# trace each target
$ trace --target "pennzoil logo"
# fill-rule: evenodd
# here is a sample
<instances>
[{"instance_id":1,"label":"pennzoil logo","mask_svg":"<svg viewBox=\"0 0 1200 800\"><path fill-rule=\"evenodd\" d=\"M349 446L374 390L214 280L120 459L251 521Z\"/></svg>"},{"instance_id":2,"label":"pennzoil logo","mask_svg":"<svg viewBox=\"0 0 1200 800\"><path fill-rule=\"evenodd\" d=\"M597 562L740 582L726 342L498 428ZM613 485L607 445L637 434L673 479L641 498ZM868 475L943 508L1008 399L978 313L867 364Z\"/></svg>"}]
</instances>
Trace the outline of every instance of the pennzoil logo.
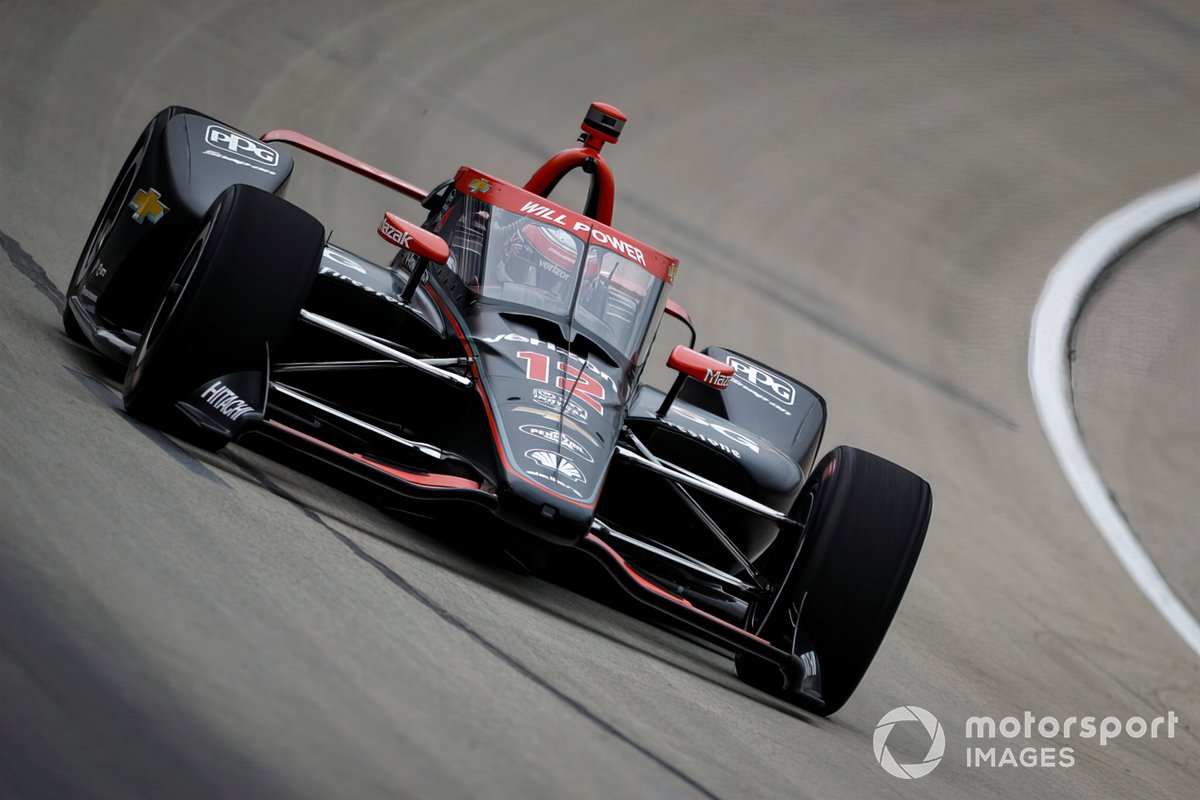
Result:
<instances>
[{"instance_id":1,"label":"pennzoil logo","mask_svg":"<svg viewBox=\"0 0 1200 800\"><path fill-rule=\"evenodd\" d=\"M476 178L467 184L471 193L485 194L491 189L490 183L486 180L482 178Z\"/></svg>"},{"instance_id":2,"label":"pennzoil logo","mask_svg":"<svg viewBox=\"0 0 1200 800\"><path fill-rule=\"evenodd\" d=\"M537 415L557 425L564 425L570 428L586 441L594 446L599 446L598 442L586 429L573 419L565 416L560 412L551 411L544 409L521 405L513 407L512 411L533 415Z\"/></svg>"},{"instance_id":3,"label":"pennzoil logo","mask_svg":"<svg viewBox=\"0 0 1200 800\"><path fill-rule=\"evenodd\" d=\"M569 435L556 429L538 425L528 424L519 426L519 430L544 442L553 446L557 446L589 463L594 463L594 459L585 447Z\"/></svg>"}]
</instances>

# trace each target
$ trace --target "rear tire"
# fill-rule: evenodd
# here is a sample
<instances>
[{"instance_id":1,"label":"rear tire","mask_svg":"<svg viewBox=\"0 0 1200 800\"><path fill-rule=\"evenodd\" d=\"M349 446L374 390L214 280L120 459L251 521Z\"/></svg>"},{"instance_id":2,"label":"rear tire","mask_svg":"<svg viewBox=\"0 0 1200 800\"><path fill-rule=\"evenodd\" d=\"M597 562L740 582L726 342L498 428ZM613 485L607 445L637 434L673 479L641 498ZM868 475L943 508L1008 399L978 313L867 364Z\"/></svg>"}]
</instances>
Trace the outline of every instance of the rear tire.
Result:
<instances>
[{"instance_id":1,"label":"rear tire","mask_svg":"<svg viewBox=\"0 0 1200 800\"><path fill-rule=\"evenodd\" d=\"M817 706L801 695L783 694L783 676L775 665L740 652L735 660L738 676L747 683L826 716L838 711L850 697L867 670L884 637L901 600L923 544L933 506L929 484L908 470L867 452L842 445L819 462L795 506L807 519L804 540L770 608L755 617L750 627L778 646L790 650L796 627L792 621L795 608L799 607L799 626L811 641L820 666L823 706Z\"/></svg>"},{"instance_id":2,"label":"rear tire","mask_svg":"<svg viewBox=\"0 0 1200 800\"><path fill-rule=\"evenodd\" d=\"M224 191L213 203L178 265L147 325L129 363L124 386L124 406L132 416L182 434L209 449L218 449L225 442L202 432L184 418L174 405L206 381L234 372L266 369L268 355L283 339L309 293L316 274L324 238L324 227L310 215L274 195L240 183Z\"/></svg>"}]
</instances>

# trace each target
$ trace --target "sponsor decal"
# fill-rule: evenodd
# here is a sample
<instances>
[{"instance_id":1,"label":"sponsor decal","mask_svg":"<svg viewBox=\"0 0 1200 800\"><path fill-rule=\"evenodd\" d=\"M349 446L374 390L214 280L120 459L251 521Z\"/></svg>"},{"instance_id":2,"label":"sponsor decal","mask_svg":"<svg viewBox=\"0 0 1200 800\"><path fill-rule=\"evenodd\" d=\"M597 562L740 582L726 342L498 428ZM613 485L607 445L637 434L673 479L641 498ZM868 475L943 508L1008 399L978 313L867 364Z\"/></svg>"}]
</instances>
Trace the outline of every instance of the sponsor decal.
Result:
<instances>
[{"instance_id":1,"label":"sponsor decal","mask_svg":"<svg viewBox=\"0 0 1200 800\"><path fill-rule=\"evenodd\" d=\"M538 465L541 469L549 471L574 483L586 485L587 481L582 471L572 460L562 454L540 449L533 449L525 451L525 456Z\"/></svg>"},{"instance_id":2,"label":"sponsor decal","mask_svg":"<svg viewBox=\"0 0 1200 800\"><path fill-rule=\"evenodd\" d=\"M644 267L646 266L645 257L642 251L635 246L620 239L616 236L594 228L590 230L592 240L632 260L636 261ZM587 227L585 223L577 223L573 226L577 229L581 226Z\"/></svg>"},{"instance_id":3,"label":"sponsor decal","mask_svg":"<svg viewBox=\"0 0 1200 800\"><path fill-rule=\"evenodd\" d=\"M233 391L218 380L214 382L202 392L201 398L219 412L230 419L236 421L246 414L254 411L253 407L244 401Z\"/></svg>"},{"instance_id":4,"label":"sponsor decal","mask_svg":"<svg viewBox=\"0 0 1200 800\"><path fill-rule=\"evenodd\" d=\"M732 355L726 357L726 362L735 369L734 381L757 397L773 405L778 410L789 415L791 414L781 406L791 406L795 403L796 389L794 385L780 376L760 366L746 362Z\"/></svg>"},{"instance_id":5,"label":"sponsor decal","mask_svg":"<svg viewBox=\"0 0 1200 800\"><path fill-rule=\"evenodd\" d=\"M469 192L482 194L487 193L491 188L490 183L482 178L476 178L468 184Z\"/></svg>"},{"instance_id":6,"label":"sponsor decal","mask_svg":"<svg viewBox=\"0 0 1200 800\"><path fill-rule=\"evenodd\" d=\"M364 275L368 274L366 269L357 262L341 252L328 247L323 250L323 259L330 261L339 266L356 271Z\"/></svg>"},{"instance_id":7,"label":"sponsor decal","mask_svg":"<svg viewBox=\"0 0 1200 800\"><path fill-rule=\"evenodd\" d=\"M139 224L148 219L152 224L157 222L169 211L169 207L159 201L162 195L158 190L151 188L147 190L140 189L135 193L128 207L133 210L132 219Z\"/></svg>"},{"instance_id":8,"label":"sponsor decal","mask_svg":"<svg viewBox=\"0 0 1200 800\"><path fill-rule=\"evenodd\" d=\"M745 434L718 421L708 419L681 406L673 405L669 411L667 416L678 416L719 436L736 446L731 445L706 433L674 423L669 419L664 420L667 425L694 438L705 442L737 458L741 459L742 455L739 446L755 453L761 452L760 446Z\"/></svg>"},{"instance_id":9,"label":"sponsor decal","mask_svg":"<svg viewBox=\"0 0 1200 800\"><path fill-rule=\"evenodd\" d=\"M732 376L724 374L718 371L711 369L706 369L706 373L703 379L704 383L723 389L729 386Z\"/></svg>"},{"instance_id":10,"label":"sponsor decal","mask_svg":"<svg viewBox=\"0 0 1200 800\"><path fill-rule=\"evenodd\" d=\"M539 218L553 223L562 227L566 227L568 220L566 215L561 213L557 213L555 209L533 202L527 202L521 207L521 212L533 217Z\"/></svg>"},{"instance_id":11,"label":"sponsor decal","mask_svg":"<svg viewBox=\"0 0 1200 800\"><path fill-rule=\"evenodd\" d=\"M366 285L360 281L344 274L326 265L322 265L319 270L318 275L325 276L329 276L350 284L360 289L381 299L398 306L404 306L397 297Z\"/></svg>"},{"instance_id":12,"label":"sponsor decal","mask_svg":"<svg viewBox=\"0 0 1200 800\"><path fill-rule=\"evenodd\" d=\"M564 362L557 362L556 370L564 374L556 376L554 384L558 388L567 392L572 399L577 398L603 416L604 412L603 401L606 395L605 387L591 376L584 373L576 367ZM550 383L550 357L546 354L534 351L521 351L516 354L518 358L526 362L526 376L528 380L544 383Z\"/></svg>"},{"instance_id":13,"label":"sponsor decal","mask_svg":"<svg viewBox=\"0 0 1200 800\"><path fill-rule=\"evenodd\" d=\"M520 425L518 429L525 433L551 445L558 446L576 456L590 463L594 463L594 459L586 448L569 435L556 429L532 424Z\"/></svg>"},{"instance_id":14,"label":"sponsor decal","mask_svg":"<svg viewBox=\"0 0 1200 800\"><path fill-rule=\"evenodd\" d=\"M675 279L678 267L678 262L674 262L669 265L668 270L668 277L667 282L673 284Z\"/></svg>"},{"instance_id":15,"label":"sponsor decal","mask_svg":"<svg viewBox=\"0 0 1200 800\"><path fill-rule=\"evenodd\" d=\"M536 408L528 406L515 406L512 410L516 412L539 416L557 425L561 424L570 428L593 446L599 446L599 442L584 428L576 421L560 413L542 408Z\"/></svg>"},{"instance_id":16,"label":"sponsor decal","mask_svg":"<svg viewBox=\"0 0 1200 800\"><path fill-rule=\"evenodd\" d=\"M231 129L216 124L208 126L205 137L207 143L218 150L271 167L277 166L279 162L279 152L256 140Z\"/></svg>"},{"instance_id":17,"label":"sponsor decal","mask_svg":"<svg viewBox=\"0 0 1200 800\"><path fill-rule=\"evenodd\" d=\"M212 149L208 149L201 152L204 155L221 159L245 168L251 169L271 175L277 175L276 171L235 157Z\"/></svg>"},{"instance_id":18,"label":"sponsor decal","mask_svg":"<svg viewBox=\"0 0 1200 800\"><path fill-rule=\"evenodd\" d=\"M646 263L643 251L639 248L613 234L598 229L582 221L575 221L569 226L572 232L586 236L590 235L591 239L601 245L637 262L645 267ZM525 202L521 209L521 213L550 222L564 228L568 226L568 217L556 209L534 202Z\"/></svg>"},{"instance_id":19,"label":"sponsor decal","mask_svg":"<svg viewBox=\"0 0 1200 800\"><path fill-rule=\"evenodd\" d=\"M404 249L409 250L412 237L410 233L401 230L392 225L385 217L378 230L386 238L394 244Z\"/></svg>"},{"instance_id":20,"label":"sponsor decal","mask_svg":"<svg viewBox=\"0 0 1200 800\"><path fill-rule=\"evenodd\" d=\"M548 261L541 259L540 264L541 268L545 270L561 280L566 280L570 277L567 272L559 267Z\"/></svg>"},{"instance_id":21,"label":"sponsor decal","mask_svg":"<svg viewBox=\"0 0 1200 800\"><path fill-rule=\"evenodd\" d=\"M561 413L580 422L586 422L589 417L588 411L572 401L555 392L546 389L534 388L532 398L534 402Z\"/></svg>"},{"instance_id":22,"label":"sponsor decal","mask_svg":"<svg viewBox=\"0 0 1200 800\"><path fill-rule=\"evenodd\" d=\"M619 393L617 382L607 373L590 361L559 347L552 343L514 333L507 333L489 337L479 337L475 340L480 343L495 344L502 342L525 344L544 348L556 353L570 361L579 364L583 370L608 383L615 393ZM605 394L598 395L603 398Z\"/></svg>"},{"instance_id":23,"label":"sponsor decal","mask_svg":"<svg viewBox=\"0 0 1200 800\"><path fill-rule=\"evenodd\" d=\"M534 469L526 469L525 474L531 477L540 479L546 483L553 484L560 488L569 492L579 499L583 500L583 494L569 482L552 474L548 474Z\"/></svg>"}]
</instances>

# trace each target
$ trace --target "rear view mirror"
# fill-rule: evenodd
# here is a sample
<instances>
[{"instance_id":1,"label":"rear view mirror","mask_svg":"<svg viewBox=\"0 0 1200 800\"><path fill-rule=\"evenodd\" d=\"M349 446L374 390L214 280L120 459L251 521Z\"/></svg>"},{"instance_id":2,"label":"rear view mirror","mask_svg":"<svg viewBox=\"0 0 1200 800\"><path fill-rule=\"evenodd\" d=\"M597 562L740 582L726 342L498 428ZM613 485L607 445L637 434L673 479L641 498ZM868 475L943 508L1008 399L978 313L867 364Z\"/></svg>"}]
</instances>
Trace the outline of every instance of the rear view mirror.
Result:
<instances>
[{"instance_id":1,"label":"rear view mirror","mask_svg":"<svg viewBox=\"0 0 1200 800\"><path fill-rule=\"evenodd\" d=\"M735 369L730 365L703 354L681 344L672 350L667 362L669 367L708 386L721 390L728 388Z\"/></svg>"},{"instance_id":2,"label":"rear view mirror","mask_svg":"<svg viewBox=\"0 0 1200 800\"><path fill-rule=\"evenodd\" d=\"M686 326L690 333L690 340L689 347L694 348L696 341L696 331L689 313L684 308L684 307L672 299L668 299L665 308L665 313L679 320Z\"/></svg>"},{"instance_id":3,"label":"rear view mirror","mask_svg":"<svg viewBox=\"0 0 1200 800\"><path fill-rule=\"evenodd\" d=\"M712 388L723 391L728 387L734 374L734 367L682 345L678 345L672 351L667 361L667 365L680 373L657 412L659 416L665 416L679 393L685 380L692 378Z\"/></svg>"},{"instance_id":4,"label":"rear view mirror","mask_svg":"<svg viewBox=\"0 0 1200 800\"><path fill-rule=\"evenodd\" d=\"M417 225L388 212L378 228L379 235L393 245L409 251L422 258L445 266L450 259L450 250L448 244L439 236Z\"/></svg>"}]
</instances>

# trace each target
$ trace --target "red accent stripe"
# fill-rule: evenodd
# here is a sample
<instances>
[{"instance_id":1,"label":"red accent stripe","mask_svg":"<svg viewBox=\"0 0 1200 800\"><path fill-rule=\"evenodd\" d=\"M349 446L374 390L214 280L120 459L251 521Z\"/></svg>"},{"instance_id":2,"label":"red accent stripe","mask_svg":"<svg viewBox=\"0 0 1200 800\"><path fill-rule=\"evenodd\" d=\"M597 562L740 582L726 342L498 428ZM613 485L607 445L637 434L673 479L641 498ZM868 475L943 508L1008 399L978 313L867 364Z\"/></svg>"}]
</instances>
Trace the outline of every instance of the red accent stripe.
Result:
<instances>
[{"instance_id":1,"label":"red accent stripe","mask_svg":"<svg viewBox=\"0 0 1200 800\"><path fill-rule=\"evenodd\" d=\"M585 537L592 540L600 547L631 577L642 586L653 592L691 609L696 609L689 601L666 590L644 577L639 573L632 569L621 555L605 542L594 534L589 533Z\"/></svg>"},{"instance_id":2,"label":"red accent stripe","mask_svg":"<svg viewBox=\"0 0 1200 800\"><path fill-rule=\"evenodd\" d=\"M690 609L693 613L707 618L741 635L770 646L769 641L760 637L741 627L731 623L696 607L687 600L669 592L645 578L630 567L623 557L604 541L594 534L588 533L585 538L600 548L632 577L640 584L654 592Z\"/></svg>"},{"instance_id":3,"label":"red accent stripe","mask_svg":"<svg viewBox=\"0 0 1200 800\"><path fill-rule=\"evenodd\" d=\"M482 486L477 482L463 477L434 473L424 473L412 472L376 462L360 454L346 451L310 435L273 420L265 420L267 424L349 459L357 461L409 483L425 487L448 489L461 489L480 490Z\"/></svg>"}]
</instances>

